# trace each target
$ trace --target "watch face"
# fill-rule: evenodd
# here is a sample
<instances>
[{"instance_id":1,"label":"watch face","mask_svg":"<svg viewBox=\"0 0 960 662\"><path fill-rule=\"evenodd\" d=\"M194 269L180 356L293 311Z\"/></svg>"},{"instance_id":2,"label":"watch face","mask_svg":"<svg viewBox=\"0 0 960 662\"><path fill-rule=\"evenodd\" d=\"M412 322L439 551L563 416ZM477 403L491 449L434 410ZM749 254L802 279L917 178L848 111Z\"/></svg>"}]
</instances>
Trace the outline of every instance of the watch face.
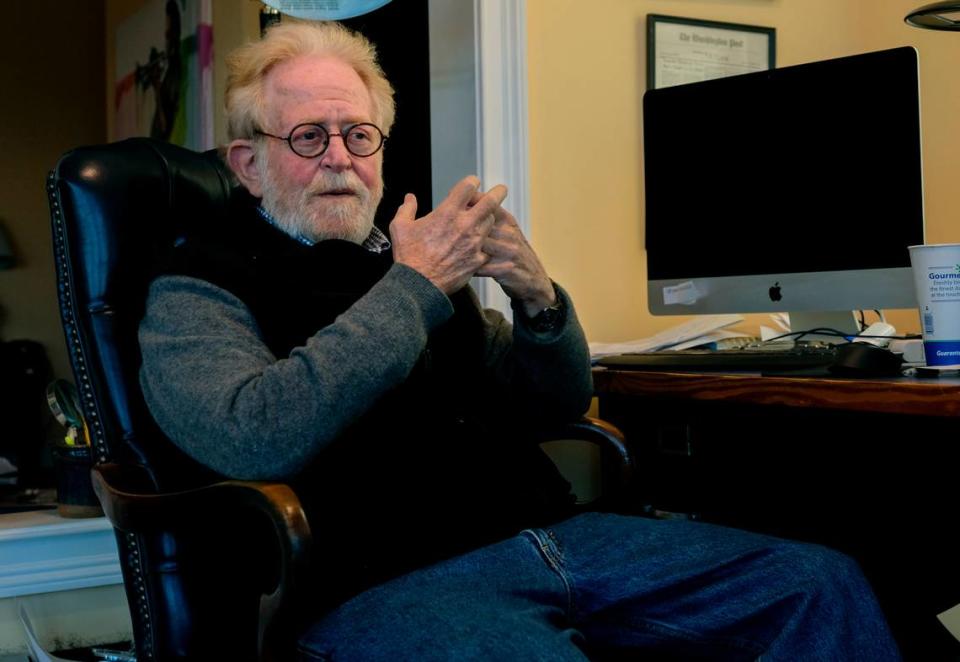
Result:
<instances>
[{"instance_id":1,"label":"watch face","mask_svg":"<svg viewBox=\"0 0 960 662\"><path fill-rule=\"evenodd\" d=\"M552 307L547 308L541 311L530 320L529 326L534 330L539 332L550 330L556 326L560 322L563 315L563 309L558 300L558 304Z\"/></svg>"}]
</instances>

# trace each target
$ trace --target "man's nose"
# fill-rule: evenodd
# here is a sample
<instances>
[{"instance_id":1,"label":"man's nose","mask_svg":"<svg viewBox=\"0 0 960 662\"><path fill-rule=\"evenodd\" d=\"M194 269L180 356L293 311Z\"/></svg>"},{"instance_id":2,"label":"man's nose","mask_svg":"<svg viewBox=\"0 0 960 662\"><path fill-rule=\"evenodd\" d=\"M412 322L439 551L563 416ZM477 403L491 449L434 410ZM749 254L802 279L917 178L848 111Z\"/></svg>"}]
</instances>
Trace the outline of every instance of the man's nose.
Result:
<instances>
[{"instance_id":1,"label":"man's nose","mask_svg":"<svg viewBox=\"0 0 960 662\"><path fill-rule=\"evenodd\" d=\"M351 167L352 163L351 155L345 146L344 137L340 134L330 134L327 148L321 158L321 166L336 170L343 170Z\"/></svg>"}]
</instances>

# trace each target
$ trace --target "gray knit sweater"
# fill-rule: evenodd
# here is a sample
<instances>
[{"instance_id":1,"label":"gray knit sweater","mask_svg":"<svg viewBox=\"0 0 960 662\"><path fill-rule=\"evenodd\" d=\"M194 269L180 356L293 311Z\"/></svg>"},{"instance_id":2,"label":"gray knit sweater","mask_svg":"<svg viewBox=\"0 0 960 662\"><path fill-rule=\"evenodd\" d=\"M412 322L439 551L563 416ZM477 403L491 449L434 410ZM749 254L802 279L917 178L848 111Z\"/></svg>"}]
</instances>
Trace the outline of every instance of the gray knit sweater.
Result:
<instances>
[{"instance_id":1,"label":"gray knit sweater","mask_svg":"<svg viewBox=\"0 0 960 662\"><path fill-rule=\"evenodd\" d=\"M450 300L421 274L403 265L394 264L380 282L330 325L317 331L302 347L295 348L288 358L278 360L265 345L251 312L236 296L203 280L182 276L163 276L152 284L139 336L143 360L139 379L150 411L166 435L189 455L222 475L240 479L288 479L300 471L386 392L405 380L426 345L429 333L454 313ZM568 311L562 327L538 335L521 324L512 327L498 312L485 310L486 367L513 402L521 402L557 418L572 419L585 412L592 392L588 348L568 296L561 290Z\"/></svg>"}]
</instances>

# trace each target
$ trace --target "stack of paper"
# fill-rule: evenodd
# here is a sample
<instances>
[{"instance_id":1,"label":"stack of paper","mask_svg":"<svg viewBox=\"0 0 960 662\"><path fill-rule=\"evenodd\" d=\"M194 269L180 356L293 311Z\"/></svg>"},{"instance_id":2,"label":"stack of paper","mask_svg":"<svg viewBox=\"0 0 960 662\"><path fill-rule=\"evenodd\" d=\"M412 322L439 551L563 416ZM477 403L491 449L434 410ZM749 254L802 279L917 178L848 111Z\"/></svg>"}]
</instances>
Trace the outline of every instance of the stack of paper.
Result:
<instances>
[{"instance_id":1,"label":"stack of paper","mask_svg":"<svg viewBox=\"0 0 960 662\"><path fill-rule=\"evenodd\" d=\"M746 337L750 334L733 331L725 328L743 321L743 317L739 315L711 315L695 317L688 321L660 332L650 337L619 343L605 343L593 342L589 343L590 353L593 360L606 356L630 353L638 353L653 352L666 349L680 350L729 338Z\"/></svg>"}]
</instances>

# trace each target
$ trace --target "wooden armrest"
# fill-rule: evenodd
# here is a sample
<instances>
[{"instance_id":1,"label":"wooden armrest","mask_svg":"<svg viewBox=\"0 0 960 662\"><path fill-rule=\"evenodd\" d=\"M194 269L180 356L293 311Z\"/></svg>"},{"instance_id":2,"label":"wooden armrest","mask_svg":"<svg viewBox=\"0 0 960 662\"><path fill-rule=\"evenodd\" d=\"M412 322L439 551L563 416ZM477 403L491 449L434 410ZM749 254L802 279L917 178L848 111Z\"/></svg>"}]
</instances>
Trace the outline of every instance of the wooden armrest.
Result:
<instances>
[{"instance_id":1,"label":"wooden armrest","mask_svg":"<svg viewBox=\"0 0 960 662\"><path fill-rule=\"evenodd\" d=\"M266 516L276 536L281 556L276 588L261 597L259 643L262 660L284 659L279 650L289 651L292 640L292 625L303 615L301 591L309 586L311 532L299 499L289 486L283 483L251 481L224 481L188 490L168 493L157 493L141 471L136 468L102 463L92 469L93 486L106 515L117 530L137 534L145 534L184 530L218 520L228 513L254 512Z\"/></svg>"},{"instance_id":2,"label":"wooden armrest","mask_svg":"<svg viewBox=\"0 0 960 662\"><path fill-rule=\"evenodd\" d=\"M628 490L634 478L635 472L635 462L634 455L625 442L624 435L617 427L606 421L596 418L585 416L578 421L569 423L547 431L542 441L566 439L591 442L600 448L604 478L604 502L615 502L622 498Z\"/></svg>"},{"instance_id":3,"label":"wooden armrest","mask_svg":"<svg viewBox=\"0 0 960 662\"><path fill-rule=\"evenodd\" d=\"M254 481L224 481L183 491L163 493L155 491L143 473L136 468L112 464L99 464L92 469L93 487L101 502L105 513L115 528L125 532L146 533L182 528L188 523L202 523L202 518L208 515L219 517L224 512L251 510L267 515L280 530L287 531L292 539L311 535L298 498L289 486L283 483Z\"/></svg>"}]
</instances>

